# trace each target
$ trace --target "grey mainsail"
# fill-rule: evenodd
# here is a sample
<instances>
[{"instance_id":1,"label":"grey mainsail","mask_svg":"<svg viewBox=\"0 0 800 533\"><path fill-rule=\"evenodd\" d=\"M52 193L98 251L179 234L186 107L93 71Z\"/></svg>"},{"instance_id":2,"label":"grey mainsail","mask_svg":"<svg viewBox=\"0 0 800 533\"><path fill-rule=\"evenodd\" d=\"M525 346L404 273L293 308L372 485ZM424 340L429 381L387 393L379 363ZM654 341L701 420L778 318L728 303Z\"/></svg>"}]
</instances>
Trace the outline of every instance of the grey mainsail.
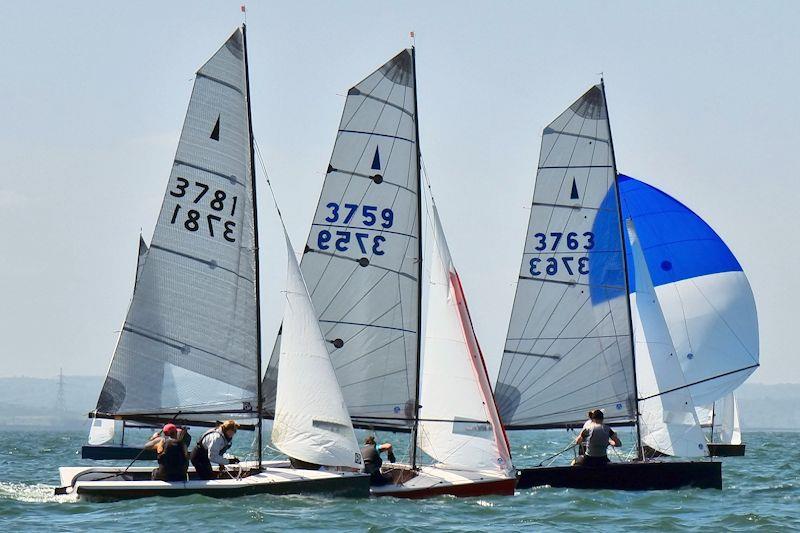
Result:
<instances>
[{"instance_id":1,"label":"grey mainsail","mask_svg":"<svg viewBox=\"0 0 800 533\"><path fill-rule=\"evenodd\" d=\"M495 394L504 424L511 428L580 426L589 408L603 408L608 422L631 422L636 414L632 343L615 166L606 104L602 85L590 89L544 129L530 218L516 293Z\"/></svg>"},{"instance_id":2,"label":"grey mainsail","mask_svg":"<svg viewBox=\"0 0 800 533\"><path fill-rule=\"evenodd\" d=\"M209 411L238 413L256 409L258 383L256 253L245 54L242 29L237 29L221 48L198 71L166 192L150 247L137 278L134 294L97 406L98 413L119 415ZM163 393L167 381L170 394Z\"/></svg>"},{"instance_id":3,"label":"grey mainsail","mask_svg":"<svg viewBox=\"0 0 800 533\"><path fill-rule=\"evenodd\" d=\"M417 381L420 263L419 183L415 93L412 50L404 50L349 90L331 158L301 265L349 412L355 424L410 428L413 424ZM265 376L264 407L268 415L274 411L280 340L278 336Z\"/></svg>"}]
</instances>

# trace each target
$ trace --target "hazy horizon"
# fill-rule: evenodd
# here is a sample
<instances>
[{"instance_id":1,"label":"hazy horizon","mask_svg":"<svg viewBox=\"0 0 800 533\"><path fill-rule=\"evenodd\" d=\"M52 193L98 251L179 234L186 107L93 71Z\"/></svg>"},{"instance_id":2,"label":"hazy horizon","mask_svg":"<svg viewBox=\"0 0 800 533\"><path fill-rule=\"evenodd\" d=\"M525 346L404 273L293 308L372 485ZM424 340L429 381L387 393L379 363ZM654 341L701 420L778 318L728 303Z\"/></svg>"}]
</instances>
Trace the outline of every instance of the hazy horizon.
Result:
<instances>
[{"instance_id":1,"label":"hazy horizon","mask_svg":"<svg viewBox=\"0 0 800 533\"><path fill-rule=\"evenodd\" d=\"M800 365L790 335L800 282L789 270L800 258L785 221L797 205L795 148L800 142L800 111L787 97L800 80L799 3L668 2L651 3L439 2L319 2L279 4L249 3L247 12L254 129L296 249L305 241L330 154L346 90L409 43L408 31L416 33L421 149L490 372L497 371L508 322L532 194L542 128L604 74L618 170L667 191L702 216L730 246L750 279L758 308L761 337L761 367L749 380L756 383L800 383ZM149 243L165 188L196 70L243 20L238 2L42 3L6 6L0 27L9 46L0 61L7 83L0 85L0 100L6 103L0 146L0 244L6 255L0 265L2 376L54 377L62 366L67 375L105 375L131 295L139 230ZM285 279L285 254L263 177L259 175L263 290L263 356L268 359L283 309L280 295Z\"/></svg>"}]
</instances>

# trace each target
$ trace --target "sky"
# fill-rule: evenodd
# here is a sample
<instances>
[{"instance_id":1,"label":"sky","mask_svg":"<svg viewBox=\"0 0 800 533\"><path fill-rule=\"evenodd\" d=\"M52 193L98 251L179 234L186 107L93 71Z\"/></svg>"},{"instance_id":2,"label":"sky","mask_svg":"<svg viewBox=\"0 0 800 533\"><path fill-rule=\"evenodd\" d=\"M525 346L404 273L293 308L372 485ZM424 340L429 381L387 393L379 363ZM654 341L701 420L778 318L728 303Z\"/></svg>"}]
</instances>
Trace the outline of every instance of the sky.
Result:
<instances>
[{"instance_id":1,"label":"sky","mask_svg":"<svg viewBox=\"0 0 800 533\"><path fill-rule=\"evenodd\" d=\"M799 2L652 2L424 1L400 2L250 2L247 9L254 130L296 249L306 240L347 89L410 43L409 30L416 34L421 151L490 372L499 366L529 213L542 128L604 74L618 171L644 180L682 201L705 219L730 246L750 279L759 313L761 368L749 379L760 383L800 382L800 364L794 339L800 279L793 270L800 262L796 222L800 109L792 95L800 85ZM5 43L0 59L0 251L0 376L105 373L131 297L139 231L149 242L165 189L196 70L243 20L239 2L4 2L0 27ZM277 222L267 194L260 194L264 345L267 358L280 320L286 264Z\"/></svg>"}]
</instances>

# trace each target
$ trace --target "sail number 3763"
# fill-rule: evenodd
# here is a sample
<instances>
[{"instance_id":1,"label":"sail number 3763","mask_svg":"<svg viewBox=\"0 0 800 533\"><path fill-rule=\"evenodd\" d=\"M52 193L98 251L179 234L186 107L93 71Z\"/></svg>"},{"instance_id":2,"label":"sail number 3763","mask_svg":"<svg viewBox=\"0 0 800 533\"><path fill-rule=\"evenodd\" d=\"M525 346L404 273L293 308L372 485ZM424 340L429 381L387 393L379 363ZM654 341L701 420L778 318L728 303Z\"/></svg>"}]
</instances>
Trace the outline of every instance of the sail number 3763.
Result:
<instances>
[{"instance_id":1,"label":"sail number 3763","mask_svg":"<svg viewBox=\"0 0 800 533\"><path fill-rule=\"evenodd\" d=\"M529 260L529 271L532 276L536 277L544 275L553 276L561 272L571 276L576 274L583 275L589 275L589 257L581 254L594 248L595 237L593 232L584 232L580 234L576 232L551 232L548 234L536 232L533 236L537 245L533 249L538 252L550 251L564 253L575 252L576 255L563 255L548 258L534 257Z\"/></svg>"},{"instance_id":2,"label":"sail number 3763","mask_svg":"<svg viewBox=\"0 0 800 533\"><path fill-rule=\"evenodd\" d=\"M211 238L220 237L231 243L236 242L236 222L231 220L223 220L223 216L234 216L236 212L238 197L229 198L226 192L220 189L210 192L211 188L207 184L197 181L192 184L187 179L177 176L175 189L169 191L171 196L177 198L186 198L190 208L186 208L179 203L176 203L169 223L182 225L189 232L206 231ZM206 206L206 200L212 212L203 216L198 209L191 208L200 205Z\"/></svg>"}]
</instances>

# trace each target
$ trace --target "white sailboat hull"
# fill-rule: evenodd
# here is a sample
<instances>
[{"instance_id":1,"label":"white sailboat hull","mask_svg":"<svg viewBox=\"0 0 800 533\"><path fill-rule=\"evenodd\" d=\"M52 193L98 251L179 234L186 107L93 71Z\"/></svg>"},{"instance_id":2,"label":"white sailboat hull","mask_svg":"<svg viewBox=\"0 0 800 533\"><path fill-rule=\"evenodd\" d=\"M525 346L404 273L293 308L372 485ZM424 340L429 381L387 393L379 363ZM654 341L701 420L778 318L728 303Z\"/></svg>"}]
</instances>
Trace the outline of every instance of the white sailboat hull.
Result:
<instances>
[{"instance_id":1,"label":"white sailboat hull","mask_svg":"<svg viewBox=\"0 0 800 533\"><path fill-rule=\"evenodd\" d=\"M370 493L374 496L391 496L403 498L420 499L440 495L449 495L463 497L493 495L513 495L517 481L515 476L504 476L496 471L480 470L471 471L467 470L448 469L435 466L422 466L415 471L411 469L410 465L385 463L382 471L391 473L397 482L382 486L373 486Z\"/></svg>"},{"instance_id":2,"label":"white sailboat hull","mask_svg":"<svg viewBox=\"0 0 800 533\"><path fill-rule=\"evenodd\" d=\"M256 463L240 463L244 475L237 479L237 471L231 471L231 477L208 480L193 479L194 469L189 468L189 480L185 482L174 482L154 481L150 479L152 467L60 467L59 471L62 487L57 493L72 494L83 500L116 500L158 496L171 497L198 494L214 497L234 497L255 494L304 494L317 493L348 497L367 497L369 493L369 476L363 473L292 469L287 461L264 462L260 473L246 474L250 469L255 469Z\"/></svg>"}]
</instances>

